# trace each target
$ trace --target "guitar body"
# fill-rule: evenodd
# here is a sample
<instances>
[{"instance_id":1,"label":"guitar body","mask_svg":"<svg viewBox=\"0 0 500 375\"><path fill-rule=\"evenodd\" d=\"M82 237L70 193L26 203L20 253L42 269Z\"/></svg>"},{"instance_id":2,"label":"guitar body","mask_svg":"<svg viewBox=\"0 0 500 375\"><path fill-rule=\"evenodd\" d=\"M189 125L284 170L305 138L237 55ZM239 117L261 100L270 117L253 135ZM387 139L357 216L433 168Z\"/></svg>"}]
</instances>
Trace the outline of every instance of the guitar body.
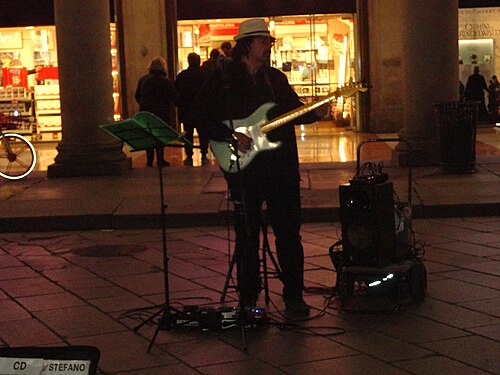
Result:
<instances>
[{"instance_id":1,"label":"guitar body","mask_svg":"<svg viewBox=\"0 0 500 375\"><path fill-rule=\"evenodd\" d=\"M210 141L211 148L222 170L229 173L235 173L243 169L261 152L275 149L281 145L281 142L271 142L266 138L266 133L288 123L292 120L297 118L327 103L340 96L349 97L353 95L357 92L363 92L368 90L361 84L351 84L347 86L340 87L333 93L321 100L309 103L288 112L269 121L267 117L267 112L276 104L272 103L266 103L261 106L252 114L248 117L244 119L233 120L233 126L235 131L246 135L252 139L252 146L250 150L245 153L240 152L236 153L231 144L227 142ZM226 120L225 125L231 126Z\"/></svg>"},{"instance_id":2,"label":"guitar body","mask_svg":"<svg viewBox=\"0 0 500 375\"><path fill-rule=\"evenodd\" d=\"M235 173L247 167L255 157L255 156L261 152L272 150L278 148L282 142L272 142L267 139L266 135L262 132L261 125L267 122L267 112L276 105L273 103L266 103L261 106L253 113L248 118L233 120L233 125L235 131L246 135L252 139L252 146L250 150L244 153L238 151L239 161L239 170L238 168L236 155L231 144L223 141L210 141L210 147L222 170L229 173ZM226 121L225 123L229 128L230 124Z\"/></svg>"}]
</instances>

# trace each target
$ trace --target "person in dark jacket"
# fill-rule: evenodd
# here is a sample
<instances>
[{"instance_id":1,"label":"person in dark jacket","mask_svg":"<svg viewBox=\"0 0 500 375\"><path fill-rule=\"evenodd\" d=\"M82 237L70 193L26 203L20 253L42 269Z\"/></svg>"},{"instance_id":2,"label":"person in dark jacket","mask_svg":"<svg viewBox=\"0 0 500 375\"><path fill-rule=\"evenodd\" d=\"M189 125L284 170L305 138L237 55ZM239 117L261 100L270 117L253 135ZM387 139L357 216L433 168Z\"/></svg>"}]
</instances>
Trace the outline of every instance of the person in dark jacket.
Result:
<instances>
[{"instance_id":1,"label":"person in dark jacket","mask_svg":"<svg viewBox=\"0 0 500 375\"><path fill-rule=\"evenodd\" d=\"M478 66L474 66L473 74L469 76L467 82L465 86L465 99L472 101L480 101L479 107L478 116L481 120L487 118L487 111L485 103L485 91L489 92L484 76L480 74L480 69Z\"/></svg>"},{"instance_id":2,"label":"person in dark jacket","mask_svg":"<svg viewBox=\"0 0 500 375\"><path fill-rule=\"evenodd\" d=\"M490 85L488 87L489 92L488 101L488 109L493 121L498 122L499 114L500 93L500 84L496 75L493 75L491 81Z\"/></svg>"},{"instance_id":3,"label":"person in dark jacket","mask_svg":"<svg viewBox=\"0 0 500 375\"><path fill-rule=\"evenodd\" d=\"M206 71L210 74L214 72L218 65L218 59L220 55L219 49L215 48L211 50L209 55L209 59L205 61L202 65L202 69Z\"/></svg>"},{"instance_id":4,"label":"person in dark jacket","mask_svg":"<svg viewBox=\"0 0 500 375\"><path fill-rule=\"evenodd\" d=\"M300 236L301 216L299 163L294 124L307 123L319 120L327 113L327 107L323 106L300 117L293 123L287 123L266 133L269 140L282 142L280 147L257 154L247 166L236 173L224 171L235 208L236 256L238 287L241 304L246 307L255 306L261 287L259 252L261 221L261 210L265 201L267 207L267 215L274 233L277 255L280 266L286 315L293 318L309 316L310 308L303 299L304 275L304 254ZM274 41L263 19L251 19L241 23L232 53L232 61L223 68L215 71L208 79L193 104L190 116L195 125L205 128L211 140L220 142L238 150L238 155L245 155L260 139L250 138L240 126L233 130L230 125L241 122L251 126L252 121L240 121L256 114L256 110L266 103L273 102L277 105L266 113L270 119L303 105L282 72L269 66L270 54ZM237 155L231 155L231 160L237 159Z\"/></svg>"},{"instance_id":5,"label":"person in dark jacket","mask_svg":"<svg viewBox=\"0 0 500 375\"><path fill-rule=\"evenodd\" d=\"M178 104L178 116L179 122L183 123L186 139L193 143L194 135L194 126L189 122L188 117L192 103L203 84L208 76L208 73L200 67L200 56L192 51L187 57L189 65L187 69L180 72L177 76L175 82L175 86L179 95ZM201 163L206 164L210 163L207 157L209 140L202 130L197 129L198 133L201 153ZM185 145L186 158L183 163L186 165L193 165L193 147L188 144Z\"/></svg>"},{"instance_id":6,"label":"person in dark jacket","mask_svg":"<svg viewBox=\"0 0 500 375\"><path fill-rule=\"evenodd\" d=\"M148 73L139 79L135 93L135 98L139 105L139 110L151 112L168 124L170 121L170 114L173 109L174 104L177 100L177 95L173 81L167 78L166 67L166 62L164 58L160 57L156 57L150 63L148 67ZM169 165L168 161L164 160L164 147L156 147L157 164L165 166ZM154 149L146 149L147 161L147 166L152 166L154 158Z\"/></svg>"}]
</instances>

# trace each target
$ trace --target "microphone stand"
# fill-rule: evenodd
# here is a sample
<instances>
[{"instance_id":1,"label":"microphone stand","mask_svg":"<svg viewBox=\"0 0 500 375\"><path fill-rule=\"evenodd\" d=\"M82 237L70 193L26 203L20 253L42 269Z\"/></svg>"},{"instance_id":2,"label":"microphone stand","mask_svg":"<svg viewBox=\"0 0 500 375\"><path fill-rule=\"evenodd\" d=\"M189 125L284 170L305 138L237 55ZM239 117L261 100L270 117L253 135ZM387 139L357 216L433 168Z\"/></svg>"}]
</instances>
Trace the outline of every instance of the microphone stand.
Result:
<instances>
[{"instance_id":1,"label":"microphone stand","mask_svg":"<svg viewBox=\"0 0 500 375\"><path fill-rule=\"evenodd\" d=\"M251 233L246 206L245 191L241 169L239 152L238 147L238 138L231 136L230 146L235 157L236 169L236 175L238 188L240 196L234 200L235 213L236 217L235 219L237 224L239 218L243 218L245 225L245 230L248 237ZM224 57L223 59L219 59L220 67L226 99L226 116L229 127L234 134L235 131L232 111L230 105L230 89L226 58ZM245 330L246 315L246 302L244 296L244 291L239 288L239 304L240 310L238 316L241 326L242 342L243 350L247 350ZM240 254L241 249L235 245L235 254L232 255L238 260L237 264L237 268L242 280L246 280L243 276L245 271L243 254ZM232 192L229 193L232 197ZM228 174L228 181L230 177Z\"/></svg>"}]
</instances>

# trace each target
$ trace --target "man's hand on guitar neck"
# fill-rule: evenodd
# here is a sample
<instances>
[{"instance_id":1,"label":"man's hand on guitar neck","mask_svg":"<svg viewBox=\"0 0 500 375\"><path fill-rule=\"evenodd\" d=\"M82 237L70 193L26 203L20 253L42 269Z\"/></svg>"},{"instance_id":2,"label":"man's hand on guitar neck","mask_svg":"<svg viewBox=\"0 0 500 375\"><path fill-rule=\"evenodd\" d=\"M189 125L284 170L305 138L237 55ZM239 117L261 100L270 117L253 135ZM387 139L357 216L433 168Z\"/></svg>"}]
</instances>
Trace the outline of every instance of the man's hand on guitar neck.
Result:
<instances>
[{"instance_id":1,"label":"man's hand on guitar neck","mask_svg":"<svg viewBox=\"0 0 500 375\"><path fill-rule=\"evenodd\" d=\"M245 153L251 149L252 145L252 138L249 137L242 133L238 132L234 132L233 135L232 135L235 141L237 148L239 152Z\"/></svg>"},{"instance_id":2,"label":"man's hand on guitar neck","mask_svg":"<svg viewBox=\"0 0 500 375\"><path fill-rule=\"evenodd\" d=\"M325 117L327 115L331 108L331 104L328 102L315 109L315 114L321 119Z\"/></svg>"}]
</instances>

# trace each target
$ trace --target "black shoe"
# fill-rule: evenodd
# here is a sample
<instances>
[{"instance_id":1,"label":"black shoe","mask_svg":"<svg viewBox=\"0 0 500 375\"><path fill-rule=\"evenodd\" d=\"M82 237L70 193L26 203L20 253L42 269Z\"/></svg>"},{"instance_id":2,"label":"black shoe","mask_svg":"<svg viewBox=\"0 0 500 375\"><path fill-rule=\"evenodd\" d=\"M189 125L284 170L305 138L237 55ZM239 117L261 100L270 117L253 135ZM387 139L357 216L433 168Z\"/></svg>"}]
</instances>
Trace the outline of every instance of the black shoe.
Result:
<instances>
[{"instance_id":1,"label":"black shoe","mask_svg":"<svg viewBox=\"0 0 500 375\"><path fill-rule=\"evenodd\" d=\"M170 166L170 163L169 162L165 160L162 160L158 162L158 166L166 167Z\"/></svg>"},{"instance_id":2,"label":"black shoe","mask_svg":"<svg viewBox=\"0 0 500 375\"><path fill-rule=\"evenodd\" d=\"M209 160L206 156L202 156L201 160L201 164L204 165L210 164L209 163L210 161Z\"/></svg>"},{"instance_id":3,"label":"black shoe","mask_svg":"<svg viewBox=\"0 0 500 375\"><path fill-rule=\"evenodd\" d=\"M152 167L153 163L152 161L150 162L149 160L147 163L147 167Z\"/></svg>"},{"instance_id":4,"label":"black shoe","mask_svg":"<svg viewBox=\"0 0 500 375\"><path fill-rule=\"evenodd\" d=\"M189 156L184 159L183 164L186 166L192 166L193 164L193 160L191 156Z\"/></svg>"},{"instance_id":5,"label":"black shoe","mask_svg":"<svg viewBox=\"0 0 500 375\"><path fill-rule=\"evenodd\" d=\"M302 297L297 297L293 298L284 298L285 304L285 315L290 318L305 318L309 316L311 308L306 303Z\"/></svg>"}]
</instances>

